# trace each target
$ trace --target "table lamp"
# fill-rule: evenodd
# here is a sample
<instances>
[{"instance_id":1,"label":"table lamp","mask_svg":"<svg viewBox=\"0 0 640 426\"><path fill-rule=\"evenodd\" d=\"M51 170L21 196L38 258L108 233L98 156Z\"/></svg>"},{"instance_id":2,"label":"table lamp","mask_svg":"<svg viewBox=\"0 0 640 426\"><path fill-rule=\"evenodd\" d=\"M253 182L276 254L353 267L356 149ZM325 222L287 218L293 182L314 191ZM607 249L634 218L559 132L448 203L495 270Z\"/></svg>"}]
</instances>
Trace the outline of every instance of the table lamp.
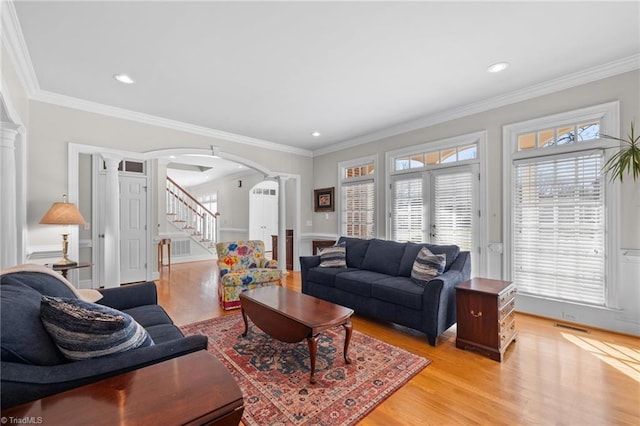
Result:
<instances>
[{"instance_id":1,"label":"table lamp","mask_svg":"<svg viewBox=\"0 0 640 426\"><path fill-rule=\"evenodd\" d=\"M85 225L85 220L74 203L68 203L65 195L63 195L63 202L55 202L42 218L39 224L70 225ZM62 233L63 241L63 258L52 266L74 266L78 263L68 258L68 233Z\"/></svg>"}]
</instances>

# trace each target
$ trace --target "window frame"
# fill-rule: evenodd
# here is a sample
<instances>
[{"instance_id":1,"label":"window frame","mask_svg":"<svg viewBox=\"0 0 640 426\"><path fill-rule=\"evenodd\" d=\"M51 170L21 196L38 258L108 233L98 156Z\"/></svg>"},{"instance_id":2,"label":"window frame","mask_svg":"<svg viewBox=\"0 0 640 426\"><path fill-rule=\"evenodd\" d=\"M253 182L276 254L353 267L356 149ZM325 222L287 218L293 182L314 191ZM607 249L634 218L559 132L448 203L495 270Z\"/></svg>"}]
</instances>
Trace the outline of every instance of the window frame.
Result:
<instances>
[{"instance_id":1,"label":"window frame","mask_svg":"<svg viewBox=\"0 0 640 426\"><path fill-rule=\"evenodd\" d=\"M584 152L601 149L605 152L604 161L605 163L619 145L616 141L602 138L575 143L518 151L518 135L543 129L596 119L600 121L600 132L615 136L619 136L619 102L615 101L537 118L503 126L503 244L504 248L503 277L507 280L513 280L514 256L512 256L514 245L515 194L516 170L515 163L520 160L545 157L561 158L559 156L574 155ZM620 186L603 176L605 206L605 261L604 306L599 306L545 296L528 294L519 296L520 302L533 307L535 302L527 303L533 299L551 300L564 304L584 305L595 308L616 308L620 305L617 298L619 286L617 277L619 228L618 214L619 210ZM554 312L551 316L559 315Z\"/></svg>"},{"instance_id":2,"label":"window frame","mask_svg":"<svg viewBox=\"0 0 640 426\"><path fill-rule=\"evenodd\" d=\"M478 260L476 271L479 276L486 276L497 277L502 272L498 266L491 266L497 263L489 257L501 256L497 251L489 248L494 244L488 244L488 216L487 209L488 203L487 180L487 130L483 130L428 142L385 152L386 171L385 178L386 185L385 208L385 234L391 238L392 232L392 180L404 174L425 173L442 169L449 169L459 167L477 167L476 171L479 175L477 203L475 208L478 212L476 217L477 229L473 230L477 240L477 246L474 250ZM462 147L477 143L477 158L470 160L465 160L416 168L394 171L394 162L396 158L422 152L439 150L456 147ZM431 215L430 206L426 206L426 214ZM428 185L431 185L430 178Z\"/></svg>"},{"instance_id":3,"label":"window frame","mask_svg":"<svg viewBox=\"0 0 640 426\"><path fill-rule=\"evenodd\" d=\"M373 181L374 207L374 228L372 238L378 238L380 230L379 221L379 201L378 168L378 155L368 155L370 156L361 157L350 160L344 161L338 163L338 189L336 199L336 206L338 214L338 235L346 235L344 232L346 225L343 220L343 207L344 187L350 184L367 182L368 181ZM345 178L346 169L353 167L366 165L373 164L373 175Z\"/></svg>"}]
</instances>

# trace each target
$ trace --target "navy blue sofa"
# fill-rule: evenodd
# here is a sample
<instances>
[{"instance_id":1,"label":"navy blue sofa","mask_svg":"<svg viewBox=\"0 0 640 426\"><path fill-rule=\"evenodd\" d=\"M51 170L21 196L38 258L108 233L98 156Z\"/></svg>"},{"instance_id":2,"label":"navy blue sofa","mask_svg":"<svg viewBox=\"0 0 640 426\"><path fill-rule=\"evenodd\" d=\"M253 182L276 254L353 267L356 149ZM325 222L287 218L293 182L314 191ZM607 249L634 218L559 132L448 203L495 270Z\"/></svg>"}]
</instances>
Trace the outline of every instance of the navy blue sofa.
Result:
<instances>
[{"instance_id":1,"label":"navy blue sofa","mask_svg":"<svg viewBox=\"0 0 640 426\"><path fill-rule=\"evenodd\" d=\"M459 246L405 243L376 239L366 240L346 237L342 237L337 241L346 245L346 268L332 268L320 267L320 256L300 256L302 284L302 292L322 299L354 309L357 313L393 322L425 333L430 345L435 346L439 335L456 323L455 285L470 279L471 262L469 251L460 251ZM446 254L446 264L444 273L428 282L424 287L411 281L411 271L417 255L424 245L434 254Z\"/></svg>"},{"instance_id":2,"label":"navy blue sofa","mask_svg":"<svg viewBox=\"0 0 640 426\"><path fill-rule=\"evenodd\" d=\"M155 343L153 346L143 347L102 357L79 361L70 361L65 358L50 338L39 317L41 295L72 298L77 297L68 286L52 275L38 272L14 272L0 276L1 350L0 376L1 404L3 409L47 396L193 352L207 348L207 336L184 336L161 306L157 305L157 292L155 283L149 282L101 290L103 297L98 303L126 312L145 328Z\"/></svg>"}]
</instances>

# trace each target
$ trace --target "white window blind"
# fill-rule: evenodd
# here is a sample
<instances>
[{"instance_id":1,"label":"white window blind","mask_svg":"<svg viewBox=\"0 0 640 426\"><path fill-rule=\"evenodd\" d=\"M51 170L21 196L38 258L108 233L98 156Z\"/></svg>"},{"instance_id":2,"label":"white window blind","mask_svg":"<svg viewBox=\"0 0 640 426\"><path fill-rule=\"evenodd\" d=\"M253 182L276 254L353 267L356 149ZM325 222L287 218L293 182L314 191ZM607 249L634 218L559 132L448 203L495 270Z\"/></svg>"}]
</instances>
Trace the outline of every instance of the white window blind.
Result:
<instances>
[{"instance_id":1,"label":"white window blind","mask_svg":"<svg viewBox=\"0 0 640 426\"><path fill-rule=\"evenodd\" d=\"M423 231L424 227L423 177L419 176L414 178L398 179L393 182L392 191L392 239L395 241L406 242L404 241L420 242L424 241Z\"/></svg>"},{"instance_id":2,"label":"white window blind","mask_svg":"<svg viewBox=\"0 0 640 426\"><path fill-rule=\"evenodd\" d=\"M595 153L575 153L565 157L546 157L515 162L514 227L513 243L514 269L513 278L519 292L597 305L605 305L605 244L604 191L601 170L603 159L602 150Z\"/></svg>"},{"instance_id":3,"label":"white window blind","mask_svg":"<svg viewBox=\"0 0 640 426\"><path fill-rule=\"evenodd\" d=\"M473 244L473 229L472 225L473 219L473 185L474 173L470 171L451 173L435 173L433 177L433 212L431 241L436 244L456 244L463 250L472 250Z\"/></svg>"},{"instance_id":4,"label":"white window blind","mask_svg":"<svg viewBox=\"0 0 640 426\"><path fill-rule=\"evenodd\" d=\"M373 180L367 180L354 183L342 184L342 217L343 235L361 238L373 238L375 234L375 186Z\"/></svg>"}]
</instances>

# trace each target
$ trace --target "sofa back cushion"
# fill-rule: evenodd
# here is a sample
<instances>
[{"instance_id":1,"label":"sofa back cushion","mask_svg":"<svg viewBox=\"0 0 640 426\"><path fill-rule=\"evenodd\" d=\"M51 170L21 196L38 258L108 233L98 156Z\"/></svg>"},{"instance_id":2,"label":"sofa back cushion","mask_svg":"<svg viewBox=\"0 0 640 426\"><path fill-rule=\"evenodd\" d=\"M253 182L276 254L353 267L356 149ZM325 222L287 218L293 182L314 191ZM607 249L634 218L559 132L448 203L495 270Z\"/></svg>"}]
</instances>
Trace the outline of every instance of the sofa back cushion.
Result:
<instances>
[{"instance_id":1,"label":"sofa back cushion","mask_svg":"<svg viewBox=\"0 0 640 426\"><path fill-rule=\"evenodd\" d=\"M340 237L337 244L346 243L346 259L347 267L354 268L360 268L361 266L371 240L367 240L363 239L348 237Z\"/></svg>"},{"instance_id":2,"label":"sofa back cushion","mask_svg":"<svg viewBox=\"0 0 640 426\"><path fill-rule=\"evenodd\" d=\"M397 276L403 255L405 251L405 243L401 243L387 240L373 239L370 243L362 263L361 269L377 272L392 276Z\"/></svg>"},{"instance_id":3,"label":"sofa back cushion","mask_svg":"<svg viewBox=\"0 0 640 426\"><path fill-rule=\"evenodd\" d=\"M41 294L37 291L19 280L19 274L3 275L0 279L0 323L1 357L2 361L34 365L44 365L48 366L61 364L68 361L58 349L40 320L40 306Z\"/></svg>"},{"instance_id":4,"label":"sofa back cushion","mask_svg":"<svg viewBox=\"0 0 640 426\"><path fill-rule=\"evenodd\" d=\"M218 258L218 262L225 263L230 271L237 271L252 268L256 268L263 263L265 249L264 242L260 240L247 240L243 241L220 242L216 244L216 249Z\"/></svg>"},{"instance_id":5,"label":"sofa back cushion","mask_svg":"<svg viewBox=\"0 0 640 426\"><path fill-rule=\"evenodd\" d=\"M417 243L407 242L405 248L404 253L401 260L398 275L407 277L411 277L412 268L418 254L423 247L427 247L432 254L445 254L446 256L445 273L457 257L461 249L456 245L438 245L426 243Z\"/></svg>"}]
</instances>

